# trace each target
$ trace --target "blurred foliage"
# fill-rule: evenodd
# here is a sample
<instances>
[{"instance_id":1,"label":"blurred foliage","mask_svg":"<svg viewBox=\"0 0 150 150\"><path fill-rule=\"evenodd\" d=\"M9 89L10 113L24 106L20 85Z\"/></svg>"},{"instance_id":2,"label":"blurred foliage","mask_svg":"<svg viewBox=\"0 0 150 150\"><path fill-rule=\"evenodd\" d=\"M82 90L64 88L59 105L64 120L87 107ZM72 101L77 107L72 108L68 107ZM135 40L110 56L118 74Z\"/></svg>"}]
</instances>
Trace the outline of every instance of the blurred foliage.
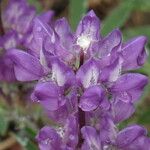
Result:
<instances>
[{"instance_id":1,"label":"blurred foliage","mask_svg":"<svg viewBox=\"0 0 150 150\"><path fill-rule=\"evenodd\" d=\"M34 128L26 127L19 132L20 133L14 134L14 135L17 141L27 150L38 150L37 146L34 141L35 141L35 137L37 133L37 131L35 130L32 129Z\"/></svg>"},{"instance_id":2,"label":"blurred foliage","mask_svg":"<svg viewBox=\"0 0 150 150\"><path fill-rule=\"evenodd\" d=\"M28 1L30 4L35 6L38 13L40 13L42 11L42 7L39 1L37 0L28 0Z\"/></svg>"},{"instance_id":3,"label":"blurred foliage","mask_svg":"<svg viewBox=\"0 0 150 150\"><path fill-rule=\"evenodd\" d=\"M132 27L128 28L123 31L123 35L124 35L126 41L128 38L129 38L140 35L144 35L148 37L149 40L150 38L150 25L143 25L145 26L133 27L135 28Z\"/></svg>"},{"instance_id":4,"label":"blurred foliage","mask_svg":"<svg viewBox=\"0 0 150 150\"><path fill-rule=\"evenodd\" d=\"M71 25L74 30L76 29L77 25L79 22L82 16L86 13L87 1L88 0L70 0L70 7L69 5L70 9L69 8L70 12L70 21Z\"/></svg>"},{"instance_id":5,"label":"blurred foliage","mask_svg":"<svg viewBox=\"0 0 150 150\"><path fill-rule=\"evenodd\" d=\"M6 134L8 127L9 121L8 123L8 118L6 116L6 111L3 110L5 109L0 108L0 136L4 136Z\"/></svg>"},{"instance_id":6,"label":"blurred foliage","mask_svg":"<svg viewBox=\"0 0 150 150\"><path fill-rule=\"evenodd\" d=\"M107 34L115 28L119 28L123 26L124 25L126 21L129 17L134 7L135 1L136 0L126 0L124 1L108 15L103 22L103 27L101 33L102 31L102 35L106 35Z\"/></svg>"},{"instance_id":7,"label":"blurred foliage","mask_svg":"<svg viewBox=\"0 0 150 150\"><path fill-rule=\"evenodd\" d=\"M149 11L150 9L150 1L148 0L136 0L134 3L134 9L140 10L143 11ZM122 1L123 1L124 0L122 0Z\"/></svg>"}]
</instances>

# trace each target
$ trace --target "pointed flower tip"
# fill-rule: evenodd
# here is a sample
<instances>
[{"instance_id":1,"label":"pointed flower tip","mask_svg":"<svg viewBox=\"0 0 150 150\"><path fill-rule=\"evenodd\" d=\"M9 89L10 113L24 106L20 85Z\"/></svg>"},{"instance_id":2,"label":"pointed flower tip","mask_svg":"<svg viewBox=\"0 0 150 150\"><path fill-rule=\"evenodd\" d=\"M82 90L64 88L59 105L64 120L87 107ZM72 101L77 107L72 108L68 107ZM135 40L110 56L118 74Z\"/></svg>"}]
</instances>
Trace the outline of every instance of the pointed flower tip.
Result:
<instances>
[{"instance_id":1,"label":"pointed flower tip","mask_svg":"<svg viewBox=\"0 0 150 150\"><path fill-rule=\"evenodd\" d=\"M48 14L54 16L55 14L56 13L52 10L50 10L46 12Z\"/></svg>"},{"instance_id":2,"label":"pointed flower tip","mask_svg":"<svg viewBox=\"0 0 150 150\"><path fill-rule=\"evenodd\" d=\"M121 42L122 38L122 34L119 28L117 28L113 30L110 34L111 34L115 37L113 38L119 38Z\"/></svg>"},{"instance_id":3,"label":"pointed flower tip","mask_svg":"<svg viewBox=\"0 0 150 150\"><path fill-rule=\"evenodd\" d=\"M64 28L67 28L65 29L70 28L69 25L69 24L68 20L64 17L63 17L59 19L55 22L55 26L56 30L59 30L57 28L63 27L61 28L65 30ZM58 31L56 31L56 32L57 32Z\"/></svg>"},{"instance_id":4,"label":"pointed flower tip","mask_svg":"<svg viewBox=\"0 0 150 150\"><path fill-rule=\"evenodd\" d=\"M143 35L140 36L134 37L131 40L129 40L129 44L135 44L136 45L136 43L140 43L140 44L143 44L144 47L148 40L147 37ZM131 41L131 42L130 42ZM128 43L127 44L128 44Z\"/></svg>"},{"instance_id":5,"label":"pointed flower tip","mask_svg":"<svg viewBox=\"0 0 150 150\"><path fill-rule=\"evenodd\" d=\"M88 12L87 13L84 17L92 17L92 18L96 17L97 19L97 16L94 11L95 10L91 10Z\"/></svg>"},{"instance_id":6,"label":"pointed flower tip","mask_svg":"<svg viewBox=\"0 0 150 150\"><path fill-rule=\"evenodd\" d=\"M137 37L137 38L145 40L147 40L147 37L145 35L141 35Z\"/></svg>"},{"instance_id":7,"label":"pointed flower tip","mask_svg":"<svg viewBox=\"0 0 150 150\"><path fill-rule=\"evenodd\" d=\"M64 22L65 20L67 23L67 19L64 17L61 18L56 21Z\"/></svg>"},{"instance_id":8,"label":"pointed flower tip","mask_svg":"<svg viewBox=\"0 0 150 150\"><path fill-rule=\"evenodd\" d=\"M142 35L142 36L137 37L137 39L142 40L144 43L145 45L147 43L148 39L147 37Z\"/></svg>"},{"instance_id":9,"label":"pointed flower tip","mask_svg":"<svg viewBox=\"0 0 150 150\"><path fill-rule=\"evenodd\" d=\"M119 28L117 28L112 31L117 32L115 33L121 36L122 36L122 34Z\"/></svg>"}]
</instances>

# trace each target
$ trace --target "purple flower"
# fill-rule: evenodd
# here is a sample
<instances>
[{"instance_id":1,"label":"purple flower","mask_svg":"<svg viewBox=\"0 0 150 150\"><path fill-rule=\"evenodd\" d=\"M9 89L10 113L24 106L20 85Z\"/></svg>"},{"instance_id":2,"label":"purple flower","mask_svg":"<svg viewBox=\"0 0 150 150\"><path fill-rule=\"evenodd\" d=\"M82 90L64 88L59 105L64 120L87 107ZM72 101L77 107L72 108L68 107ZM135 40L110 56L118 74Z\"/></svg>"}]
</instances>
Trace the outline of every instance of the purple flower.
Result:
<instances>
[{"instance_id":1,"label":"purple flower","mask_svg":"<svg viewBox=\"0 0 150 150\"><path fill-rule=\"evenodd\" d=\"M148 150L150 147L150 139L147 137L146 136L147 132L146 131L143 127L136 125L132 125L134 126L130 126L120 131L117 136L116 143L117 147L124 150L140 150L140 149L144 150Z\"/></svg>"},{"instance_id":2,"label":"purple flower","mask_svg":"<svg viewBox=\"0 0 150 150\"><path fill-rule=\"evenodd\" d=\"M69 24L65 18L62 18L52 23L50 23L53 14L52 12L48 12L36 17L34 20L32 19L30 28L26 30L29 35L26 42L23 43L29 46L27 52L14 48L8 50L6 54L13 61L13 67L17 80L22 81L31 81L36 80L38 81L31 96L32 100L41 104L49 118L57 124L53 127L46 126L42 128L36 138L39 144L39 148L42 150L73 150L77 149L88 150L110 150L114 149L119 150L131 150L146 149L150 144L149 138L146 135L145 129L137 125L130 126L120 131L119 131L117 127L119 123L129 118L134 113L135 109L134 105L140 98L144 89L148 82L147 76L137 73L131 73L127 71L139 68L143 65L146 59L146 54L145 49L146 39L143 35L125 43L122 43L122 35L119 29L115 29L105 37L103 37L99 34L100 26L100 22L94 12L90 10L81 20L75 33L71 31ZM17 9L25 9L17 6Z\"/></svg>"},{"instance_id":3,"label":"purple flower","mask_svg":"<svg viewBox=\"0 0 150 150\"><path fill-rule=\"evenodd\" d=\"M42 65L41 64L39 59L31 55L30 54L20 50L16 49L10 49L7 54L11 59L13 61L14 65L15 77L16 75L17 80L24 81L29 81L36 80L40 79L43 75L44 77L44 69Z\"/></svg>"},{"instance_id":4,"label":"purple flower","mask_svg":"<svg viewBox=\"0 0 150 150\"><path fill-rule=\"evenodd\" d=\"M61 139L59 135L55 130L56 129L54 129L50 127L46 126L42 128L36 138L39 143L39 148L42 150L48 150L53 149L51 150L56 149L56 150L60 149L61 143Z\"/></svg>"},{"instance_id":5,"label":"purple flower","mask_svg":"<svg viewBox=\"0 0 150 150\"><path fill-rule=\"evenodd\" d=\"M83 88L87 88L93 85L97 85L99 80L100 73L101 71L97 60L93 59L91 59L89 60L81 66L77 72L76 76L78 83L79 81L80 86L83 86Z\"/></svg>"},{"instance_id":6,"label":"purple flower","mask_svg":"<svg viewBox=\"0 0 150 150\"><path fill-rule=\"evenodd\" d=\"M8 4L2 14L2 21L5 28L5 30L9 30L12 29L16 31L17 31L18 35L19 33L21 37L23 33L24 34L29 30L30 26L31 23L33 18L35 17L36 11L34 7L33 6L29 6L26 0L9 0Z\"/></svg>"},{"instance_id":7,"label":"purple flower","mask_svg":"<svg viewBox=\"0 0 150 150\"><path fill-rule=\"evenodd\" d=\"M79 126L79 132L76 130L70 130L79 138L78 142L68 144L68 140L69 132L65 138L61 138L58 143L60 143L57 148L62 149L81 149L86 150L90 149L99 150L109 150L114 149L118 150L137 149L145 149L150 143L149 139L146 135L145 129L137 125L130 126L120 131L118 130L117 125L121 122L127 119L134 113L135 109L134 105L139 99L145 86L147 85L148 81L147 77L138 73L125 73L123 72L141 67L145 61L146 55L144 48L146 41L146 37L139 37L128 42L126 44L122 43L122 33L117 29L114 30L104 38L99 35L100 23L93 11L90 11L87 15L83 17L79 24L75 33L72 32L66 19L64 18L57 20L54 25L49 25L41 20L36 18L34 28L33 45L35 44L40 51L38 55L40 59L44 60L41 64L46 64L48 71L44 78L42 77L36 86L32 95L32 99L39 102L43 107L50 119L51 119L60 125L70 119L70 114L77 119L77 126ZM134 56L130 54L130 50L133 51L134 47L136 48ZM39 146L42 150L41 145L41 140L38 140ZM55 134L59 135L57 129L54 129ZM72 119L72 129L75 125ZM147 145L143 145L145 141ZM121 139L126 139L125 142ZM70 121L68 127L70 127Z\"/></svg>"},{"instance_id":8,"label":"purple flower","mask_svg":"<svg viewBox=\"0 0 150 150\"><path fill-rule=\"evenodd\" d=\"M9 49L11 48L15 48L18 44L19 42L20 44L20 40L18 38L17 33L13 30L11 30L5 34L4 35L0 37L0 47L2 52L0 53L2 53L0 57L0 80L7 81L16 81L16 77L15 76L13 63L10 57L6 54Z\"/></svg>"},{"instance_id":9,"label":"purple flower","mask_svg":"<svg viewBox=\"0 0 150 150\"><path fill-rule=\"evenodd\" d=\"M135 38L134 38L130 40L124 44L122 46L121 54L124 60L123 65L123 70L127 70L136 69L142 66L144 63L147 57L146 52L144 47L147 41L146 37L142 36L140 36Z\"/></svg>"},{"instance_id":10,"label":"purple flower","mask_svg":"<svg viewBox=\"0 0 150 150\"><path fill-rule=\"evenodd\" d=\"M92 149L96 150L100 150L102 149L101 142L100 138L96 130L95 129L95 128L88 126L86 126L81 129L81 130L83 137L85 140L83 145L82 146L82 150L88 150Z\"/></svg>"},{"instance_id":11,"label":"purple flower","mask_svg":"<svg viewBox=\"0 0 150 150\"><path fill-rule=\"evenodd\" d=\"M133 103L129 101L127 102L125 102L119 99L116 99L112 101L111 106L111 112L113 119L114 123L116 124L121 122L127 119L135 112L135 108Z\"/></svg>"},{"instance_id":12,"label":"purple flower","mask_svg":"<svg viewBox=\"0 0 150 150\"><path fill-rule=\"evenodd\" d=\"M33 37L32 33L33 27L33 21L36 16L36 12L35 8L29 5L26 0L8 0L8 4L2 13L2 22L4 26L5 34L1 37L0 38L0 46L3 51L4 51L1 57L0 74L0 78L1 80L10 81L15 81L16 79L23 81L29 79L27 80L32 80L39 79L39 75L40 77L42 76L38 73L34 73L29 69L27 69L27 67L35 65L35 59L27 53L23 52L19 50L20 52L15 51L12 49L23 47L23 49L31 48L33 48L29 46ZM48 11L50 12L43 13L38 16L39 19L40 17L42 21L49 22L53 15L53 11ZM26 63L24 64L25 59L28 60L28 59L32 59L34 61L33 65L28 64ZM25 72L26 69L26 75L23 75L23 71ZM37 61L37 68L39 68L39 64ZM39 72L35 69L35 71L33 68L33 71ZM27 58L21 59L25 56ZM25 68L21 67L22 66L24 66L25 64ZM42 71L38 71L41 73L42 75ZM31 54L31 50L29 50L30 52ZM17 77L15 77L16 73Z\"/></svg>"},{"instance_id":13,"label":"purple flower","mask_svg":"<svg viewBox=\"0 0 150 150\"><path fill-rule=\"evenodd\" d=\"M102 102L104 98L103 89L97 86L91 86L93 87L89 87L88 90L87 88L81 97L80 100L79 107L84 111L90 111L94 110L99 107L99 106L101 102L101 100Z\"/></svg>"},{"instance_id":14,"label":"purple flower","mask_svg":"<svg viewBox=\"0 0 150 150\"><path fill-rule=\"evenodd\" d=\"M143 90L145 86L148 82L148 78L145 76L141 74L135 73L126 73L128 74L124 74L118 78L118 80L113 84L111 88L111 92L114 94L115 98L115 99L119 99L126 102L134 102L138 100L141 95Z\"/></svg>"},{"instance_id":15,"label":"purple flower","mask_svg":"<svg viewBox=\"0 0 150 150\"><path fill-rule=\"evenodd\" d=\"M99 32L100 34L100 22L98 18L95 14L94 11L90 11L87 15L83 17L81 21L80 21L76 31L75 36L76 36L75 43L79 48L84 53L88 55L92 55L92 53L94 46L101 38Z\"/></svg>"},{"instance_id":16,"label":"purple flower","mask_svg":"<svg viewBox=\"0 0 150 150\"><path fill-rule=\"evenodd\" d=\"M77 102L76 85L75 80L75 76L72 70L62 62L56 58L54 57L55 58L51 58L50 64L48 64L51 69L49 73L49 76L42 79L36 86L34 91L32 95L32 99L35 101L36 101L40 102L48 113L50 117L51 118L58 121L63 119L66 115L65 116L66 112L67 114L71 113L76 112ZM64 116L62 117L58 117L59 114L53 115L52 111L56 111L57 112L61 111L62 114L65 113Z\"/></svg>"},{"instance_id":17,"label":"purple flower","mask_svg":"<svg viewBox=\"0 0 150 150\"><path fill-rule=\"evenodd\" d=\"M46 75L47 75L49 68L48 70L46 59L43 53L41 40L40 42L39 40L41 39L40 37L42 33L38 36L39 33L33 30L34 19L32 19L32 21L30 24L31 33L29 34L24 34L24 41L23 45L27 48L29 48L30 49L26 52L23 51L19 49L15 49L11 48L7 53L8 53L7 55L11 58L14 64L15 75L16 75L17 80L24 81L30 81L37 80L41 78ZM44 23L44 20L46 23L50 21L53 15L53 12L51 11L44 13L36 17L35 16L35 20L41 19ZM38 41L35 42L34 39L34 33L37 37L37 38L39 37ZM39 43L38 44L38 45L35 44ZM34 42L34 46L33 44Z\"/></svg>"},{"instance_id":18,"label":"purple flower","mask_svg":"<svg viewBox=\"0 0 150 150\"><path fill-rule=\"evenodd\" d=\"M53 128L51 127L46 126L42 128L36 138L39 143L39 146L41 150L74 150L78 143L78 128L77 119L73 116L69 116L65 123L63 123L63 125L56 127Z\"/></svg>"},{"instance_id":19,"label":"purple flower","mask_svg":"<svg viewBox=\"0 0 150 150\"><path fill-rule=\"evenodd\" d=\"M16 81L16 79L14 71L14 67L13 62L12 62L10 57L6 55L2 55L4 56L0 56L0 79L1 81L5 81L9 82Z\"/></svg>"},{"instance_id":20,"label":"purple flower","mask_svg":"<svg viewBox=\"0 0 150 150\"><path fill-rule=\"evenodd\" d=\"M146 150L149 148L150 144L150 140L147 136L146 138L146 130L142 127L137 125L133 125L124 129L119 132L114 133L114 137L109 141L106 141L104 144L103 140L104 136L101 136L103 129L102 130L98 132L95 128L88 126L83 127L81 130L81 131L83 135L83 139L84 137L85 141L82 147L83 150L86 149L103 150L103 149L106 150L116 149L117 150L139 150L141 149ZM111 130L110 132L112 133Z\"/></svg>"},{"instance_id":21,"label":"purple flower","mask_svg":"<svg viewBox=\"0 0 150 150\"><path fill-rule=\"evenodd\" d=\"M79 61L78 57L84 53L85 56L88 57L92 55L92 52L100 39L99 31L100 25L99 19L97 17L93 11L91 11L84 17L83 17L77 28L76 34L72 32L66 19L64 18L60 19L55 22L54 27L50 26L39 19L35 21L35 25L33 30L35 31L34 37L35 41L39 41L39 38L44 41L42 43L45 50L47 56L49 55L53 55L58 57L64 61L72 65L76 65L76 61ZM42 35L38 29L41 29L43 35ZM34 45L34 41L32 44ZM44 39L43 37L44 34ZM79 66L74 66L77 67Z\"/></svg>"}]
</instances>

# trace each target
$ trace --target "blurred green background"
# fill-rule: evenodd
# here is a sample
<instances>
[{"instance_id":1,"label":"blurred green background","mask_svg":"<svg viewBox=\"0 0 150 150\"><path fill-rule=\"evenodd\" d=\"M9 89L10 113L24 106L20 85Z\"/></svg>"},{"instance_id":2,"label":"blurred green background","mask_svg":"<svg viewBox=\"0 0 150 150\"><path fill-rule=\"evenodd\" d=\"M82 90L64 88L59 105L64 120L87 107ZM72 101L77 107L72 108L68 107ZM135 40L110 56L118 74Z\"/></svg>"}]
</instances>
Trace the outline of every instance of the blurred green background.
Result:
<instances>
[{"instance_id":1,"label":"blurred green background","mask_svg":"<svg viewBox=\"0 0 150 150\"><path fill-rule=\"evenodd\" d=\"M124 41L135 36L142 35L146 35L150 39L150 0L28 0L30 4L34 5L37 9L38 13L43 12L49 10L54 10L56 19L64 16L68 18L73 30L75 30L78 23L80 19L88 10L93 9L101 21L102 25L101 33L103 36L106 35L115 28L120 28L123 33L123 37ZM37 146L35 142L35 137L37 130L44 125L49 123L49 121L44 114L39 106L32 104L29 100L29 93L27 93L28 89L32 89L33 86L29 84L25 87L20 83L16 83L12 85L3 82L1 88L4 94L0 96L0 150L20 150L24 149L29 150L38 150ZM121 124L120 127L121 128L128 124L135 123L139 123L147 128L150 136L150 85L148 85L145 90L140 102L137 105L136 113L129 119ZM150 77L150 56L147 61L143 68L135 71L145 74ZM150 48L150 40L147 45L147 51L149 54ZM4 4L1 6L3 10L7 1L7 0L3 0Z\"/></svg>"}]
</instances>

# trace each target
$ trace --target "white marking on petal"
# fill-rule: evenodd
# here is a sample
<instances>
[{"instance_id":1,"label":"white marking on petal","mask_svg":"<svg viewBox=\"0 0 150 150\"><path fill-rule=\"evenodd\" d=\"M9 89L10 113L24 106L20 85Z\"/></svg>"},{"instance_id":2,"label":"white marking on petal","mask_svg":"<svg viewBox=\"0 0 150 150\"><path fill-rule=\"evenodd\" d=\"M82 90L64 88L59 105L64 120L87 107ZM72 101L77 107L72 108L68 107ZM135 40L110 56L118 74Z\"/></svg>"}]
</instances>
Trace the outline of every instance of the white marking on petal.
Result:
<instances>
[{"instance_id":1,"label":"white marking on petal","mask_svg":"<svg viewBox=\"0 0 150 150\"><path fill-rule=\"evenodd\" d=\"M64 138L65 133L65 129L62 127L58 127L56 130L58 134L59 134L61 138Z\"/></svg>"},{"instance_id":2,"label":"white marking on petal","mask_svg":"<svg viewBox=\"0 0 150 150\"><path fill-rule=\"evenodd\" d=\"M121 58L120 57L119 62L115 68L111 73L109 79L110 82L114 82L118 79L121 74L122 68L123 59Z\"/></svg>"},{"instance_id":3,"label":"white marking on petal","mask_svg":"<svg viewBox=\"0 0 150 150\"><path fill-rule=\"evenodd\" d=\"M62 72L60 67L56 64L53 64L52 67L52 80L56 82L59 86L63 86L65 82L65 77Z\"/></svg>"},{"instance_id":4,"label":"white marking on petal","mask_svg":"<svg viewBox=\"0 0 150 150\"><path fill-rule=\"evenodd\" d=\"M84 51L86 54L86 51L89 47L92 40L91 41L91 37L90 39L87 35L82 35L78 37L77 40L77 45L79 45Z\"/></svg>"},{"instance_id":5,"label":"white marking on petal","mask_svg":"<svg viewBox=\"0 0 150 150\"><path fill-rule=\"evenodd\" d=\"M40 50L40 62L42 66L47 67L47 63L44 55L42 50Z\"/></svg>"},{"instance_id":6,"label":"white marking on petal","mask_svg":"<svg viewBox=\"0 0 150 150\"><path fill-rule=\"evenodd\" d=\"M88 71L85 75L83 82L83 86L86 88L87 88L91 85L93 85L97 84L98 79L99 75L99 72L97 68L93 66L92 65L91 69L88 70Z\"/></svg>"},{"instance_id":7,"label":"white marking on petal","mask_svg":"<svg viewBox=\"0 0 150 150\"><path fill-rule=\"evenodd\" d=\"M90 137L87 141L90 147L90 150L100 150L100 146L101 147L99 142L97 138L95 137Z\"/></svg>"},{"instance_id":8,"label":"white marking on petal","mask_svg":"<svg viewBox=\"0 0 150 150\"><path fill-rule=\"evenodd\" d=\"M6 42L4 45L5 49L10 49L8 48L16 47L16 42L14 38L11 38L7 41Z\"/></svg>"},{"instance_id":9,"label":"white marking on petal","mask_svg":"<svg viewBox=\"0 0 150 150\"><path fill-rule=\"evenodd\" d=\"M51 141L51 139L50 138L46 138L46 139L41 141L42 144L46 145L50 145Z\"/></svg>"}]
</instances>

